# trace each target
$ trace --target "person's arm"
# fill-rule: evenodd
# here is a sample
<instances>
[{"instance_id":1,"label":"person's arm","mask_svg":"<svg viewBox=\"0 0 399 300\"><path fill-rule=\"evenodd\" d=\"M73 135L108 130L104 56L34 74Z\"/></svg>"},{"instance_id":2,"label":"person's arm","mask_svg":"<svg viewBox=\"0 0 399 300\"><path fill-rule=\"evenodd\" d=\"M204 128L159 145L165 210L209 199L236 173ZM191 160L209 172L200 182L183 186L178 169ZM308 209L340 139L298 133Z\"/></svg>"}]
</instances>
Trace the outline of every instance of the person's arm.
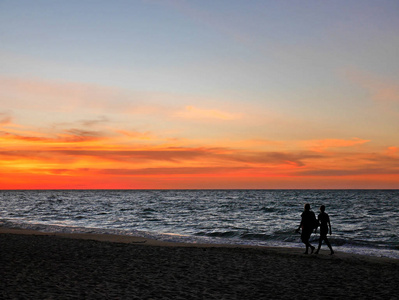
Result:
<instances>
[{"instance_id":1,"label":"person's arm","mask_svg":"<svg viewBox=\"0 0 399 300\"><path fill-rule=\"evenodd\" d=\"M332 234L331 223L330 224L330 219L328 216L328 220L329 232L330 236Z\"/></svg>"},{"instance_id":2,"label":"person's arm","mask_svg":"<svg viewBox=\"0 0 399 300\"><path fill-rule=\"evenodd\" d=\"M296 230L296 231L298 234L302 226L302 218L301 221L297 229Z\"/></svg>"}]
</instances>

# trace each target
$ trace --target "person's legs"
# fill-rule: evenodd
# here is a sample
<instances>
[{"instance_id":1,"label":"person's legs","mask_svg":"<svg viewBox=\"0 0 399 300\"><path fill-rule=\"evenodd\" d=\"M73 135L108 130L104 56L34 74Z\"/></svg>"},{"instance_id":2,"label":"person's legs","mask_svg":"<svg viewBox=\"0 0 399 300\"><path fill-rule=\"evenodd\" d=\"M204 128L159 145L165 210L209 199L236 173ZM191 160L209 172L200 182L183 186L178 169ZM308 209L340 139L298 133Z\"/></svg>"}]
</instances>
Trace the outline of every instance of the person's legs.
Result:
<instances>
[{"instance_id":1,"label":"person's legs","mask_svg":"<svg viewBox=\"0 0 399 300\"><path fill-rule=\"evenodd\" d=\"M308 241L308 244L311 249L311 254L314 252L315 248L316 247L312 246Z\"/></svg>"},{"instance_id":2,"label":"person's legs","mask_svg":"<svg viewBox=\"0 0 399 300\"><path fill-rule=\"evenodd\" d=\"M335 253L334 252L330 243L326 235L325 240L325 241L330 250L330 253L331 255Z\"/></svg>"},{"instance_id":3,"label":"person's legs","mask_svg":"<svg viewBox=\"0 0 399 300\"><path fill-rule=\"evenodd\" d=\"M302 231L302 242L305 244L306 248L305 253L303 254L308 254L308 249L311 248L311 253L313 253L313 252L315 248L315 247L312 246L309 242L310 236L312 232L310 231Z\"/></svg>"},{"instance_id":4,"label":"person's legs","mask_svg":"<svg viewBox=\"0 0 399 300\"><path fill-rule=\"evenodd\" d=\"M321 235L319 238L319 242L318 247L315 253L316 254L318 254L322 244L323 238Z\"/></svg>"},{"instance_id":5,"label":"person's legs","mask_svg":"<svg viewBox=\"0 0 399 300\"><path fill-rule=\"evenodd\" d=\"M327 234L321 233L319 240L319 245L317 251L316 250L315 254L318 254L321 247L322 241L324 240L326 244L329 248L330 249L330 253L331 255L335 253L334 252L330 243L327 237Z\"/></svg>"},{"instance_id":6,"label":"person's legs","mask_svg":"<svg viewBox=\"0 0 399 300\"><path fill-rule=\"evenodd\" d=\"M305 233L303 231L302 234L301 239L304 244L305 244L306 248L305 253L303 254L308 254L308 241Z\"/></svg>"},{"instance_id":7,"label":"person's legs","mask_svg":"<svg viewBox=\"0 0 399 300\"><path fill-rule=\"evenodd\" d=\"M325 241L327 238L328 229L323 227L322 228L321 226L320 231L319 243L317 251L314 253L318 254L321 247L323 239Z\"/></svg>"}]
</instances>

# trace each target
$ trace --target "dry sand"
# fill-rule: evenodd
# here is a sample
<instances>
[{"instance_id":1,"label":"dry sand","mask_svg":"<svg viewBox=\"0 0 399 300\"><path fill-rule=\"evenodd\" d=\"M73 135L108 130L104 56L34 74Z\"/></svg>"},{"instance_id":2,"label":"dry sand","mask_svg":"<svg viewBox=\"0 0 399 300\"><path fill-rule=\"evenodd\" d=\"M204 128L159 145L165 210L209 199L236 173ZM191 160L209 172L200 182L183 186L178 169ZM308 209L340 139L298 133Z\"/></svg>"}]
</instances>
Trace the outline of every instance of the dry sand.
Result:
<instances>
[{"instance_id":1,"label":"dry sand","mask_svg":"<svg viewBox=\"0 0 399 300\"><path fill-rule=\"evenodd\" d=\"M303 249L270 248L262 247L241 247L217 245L173 244L133 237L105 235L75 234L53 234L22 230L0 228L0 299L399 299L399 260L369 257L339 253L330 257L327 252L322 252L318 255L303 255Z\"/></svg>"}]
</instances>

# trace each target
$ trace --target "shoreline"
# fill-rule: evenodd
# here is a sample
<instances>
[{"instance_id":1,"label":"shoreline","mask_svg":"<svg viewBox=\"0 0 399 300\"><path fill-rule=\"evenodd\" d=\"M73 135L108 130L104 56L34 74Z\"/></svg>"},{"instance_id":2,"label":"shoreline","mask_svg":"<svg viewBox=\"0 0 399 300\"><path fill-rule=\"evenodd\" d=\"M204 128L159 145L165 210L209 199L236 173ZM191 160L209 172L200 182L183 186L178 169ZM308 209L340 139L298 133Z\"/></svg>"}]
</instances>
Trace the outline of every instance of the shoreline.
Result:
<instances>
[{"instance_id":1,"label":"shoreline","mask_svg":"<svg viewBox=\"0 0 399 300\"><path fill-rule=\"evenodd\" d=\"M40 235L51 236L73 239L94 240L94 241L116 243L137 244L141 244L145 246L172 247L189 247L210 248L214 247L219 248L239 248L260 249L288 254L295 254L299 255L303 254L304 247L267 246L261 245L233 244L235 243L213 243L165 241L147 237L128 235L105 233L82 233L64 232L42 231L33 229L15 228L4 227L0 225L0 234ZM338 257L344 259L348 259L353 258L371 261L380 261L378 260L397 262L399 263L399 259L391 257L370 255L365 254L351 253L334 250L335 254L330 257ZM328 254L330 251L326 249L324 242L320 252L321 256Z\"/></svg>"},{"instance_id":2,"label":"shoreline","mask_svg":"<svg viewBox=\"0 0 399 300\"><path fill-rule=\"evenodd\" d=\"M194 247L199 248L233 248L256 249L275 252L283 254L304 255L303 253L304 247L280 247L257 245L234 244L228 243L203 243L181 242L174 242L158 240L157 239L130 235L123 235L107 233L76 233L54 232L41 231L32 229L12 228L4 227L0 226L0 234L34 235L43 236L51 236L69 239L73 239L90 240L102 242L132 244L140 244L144 246L171 247L185 247L190 248ZM329 251L323 243L323 245L319 255L312 254L311 256L322 256L327 255L332 258L364 260L374 262L383 261L395 263L399 263L399 259L388 257L381 257L363 254L351 253L336 251L333 256L328 255Z\"/></svg>"},{"instance_id":3,"label":"shoreline","mask_svg":"<svg viewBox=\"0 0 399 300\"><path fill-rule=\"evenodd\" d=\"M395 283L399 277L399 260L341 253L330 256L326 250L317 255L303 255L303 249L232 245L171 243L145 239L138 237L95 234L52 233L0 227L0 275L3 279L0 283L0 298L5 299L25 298L30 299L68 299L75 298L96 299L100 298L113 299L263 299L267 298L280 299L294 298L301 299L316 297L320 299L359 298L380 298L391 299L399 295L399 286Z\"/></svg>"}]
</instances>

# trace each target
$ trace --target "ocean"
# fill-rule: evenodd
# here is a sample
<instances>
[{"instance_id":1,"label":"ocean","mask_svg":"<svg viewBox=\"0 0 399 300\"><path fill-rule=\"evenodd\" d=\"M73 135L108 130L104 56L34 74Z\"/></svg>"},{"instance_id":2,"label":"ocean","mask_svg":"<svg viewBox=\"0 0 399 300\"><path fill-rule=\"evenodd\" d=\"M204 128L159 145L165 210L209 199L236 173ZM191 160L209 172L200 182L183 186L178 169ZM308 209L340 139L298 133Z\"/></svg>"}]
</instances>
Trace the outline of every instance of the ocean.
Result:
<instances>
[{"instance_id":1,"label":"ocean","mask_svg":"<svg viewBox=\"0 0 399 300\"><path fill-rule=\"evenodd\" d=\"M332 235L328 237L335 251L399 259L399 190L17 190L2 190L0 194L0 227L33 229L47 232L106 233L137 236L175 242L232 244L304 248L299 235L295 231L299 224L304 204L309 203L313 211L318 215L320 205L325 205L332 223ZM311 244L317 246L318 234L312 234ZM324 243L322 249L329 250Z\"/></svg>"}]
</instances>

